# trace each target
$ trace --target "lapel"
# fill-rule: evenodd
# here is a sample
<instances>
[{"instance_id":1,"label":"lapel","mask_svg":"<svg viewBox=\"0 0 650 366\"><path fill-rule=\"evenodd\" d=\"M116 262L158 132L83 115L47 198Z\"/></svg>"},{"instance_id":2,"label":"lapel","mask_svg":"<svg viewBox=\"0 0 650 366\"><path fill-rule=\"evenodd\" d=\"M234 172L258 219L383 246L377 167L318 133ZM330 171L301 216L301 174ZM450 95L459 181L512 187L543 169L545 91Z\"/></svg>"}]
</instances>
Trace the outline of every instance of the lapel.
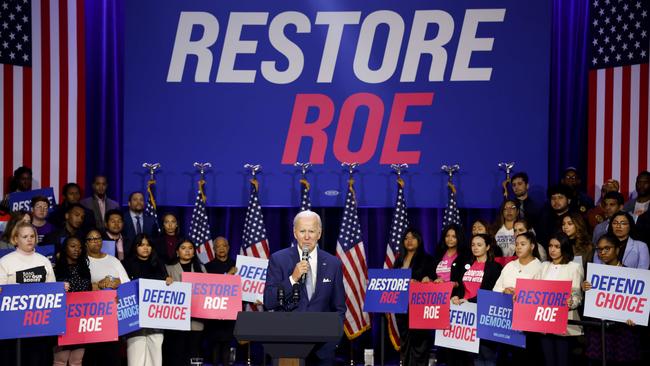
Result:
<instances>
[{"instance_id":1,"label":"lapel","mask_svg":"<svg viewBox=\"0 0 650 366\"><path fill-rule=\"evenodd\" d=\"M327 269L327 265L322 254L322 252L318 247L318 258L317 267L316 282L314 292L312 299L315 299L320 291L325 273Z\"/></svg>"},{"instance_id":2,"label":"lapel","mask_svg":"<svg viewBox=\"0 0 650 366\"><path fill-rule=\"evenodd\" d=\"M627 258L630 254L631 252L631 248L633 241L634 240L630 237L628 237L628 239L624 253L622 262L625 263Z\"/></svg>"}]
</instances>

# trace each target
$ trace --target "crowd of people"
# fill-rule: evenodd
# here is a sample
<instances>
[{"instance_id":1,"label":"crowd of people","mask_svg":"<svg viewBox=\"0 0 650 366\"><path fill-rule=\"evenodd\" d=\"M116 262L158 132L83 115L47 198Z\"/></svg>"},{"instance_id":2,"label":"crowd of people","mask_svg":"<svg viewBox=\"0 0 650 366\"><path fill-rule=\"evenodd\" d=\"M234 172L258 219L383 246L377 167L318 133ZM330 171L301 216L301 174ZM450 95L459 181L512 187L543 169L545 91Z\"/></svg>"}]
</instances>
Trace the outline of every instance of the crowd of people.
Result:
<instances>
[{"instance_id":1,"label":"crowd of people","mask_svg":"<svg viewBox=\"0 0 650 366\"><path fill-rule=\"evenodd\" d=\"M411 268L414 281L453 282L452 303L475 302L479 288L512 294L518 278L568 280L574 284L570 301L570 320L581 319L583 295L592 287L585 279L587 262L646 269L650 266L647 242L650 236L650 173L644 171L637 176L635 196L626 202L616 181L607 181L596 204L580 190L580 179L575 168L568 168L560 184L548 188L546 202L538 202L530 196L528 176L521 171L504 184L506 192L494 224L478 218L467 231L457 225L445 226L433 255L427 255L421 234L415 228L406 231L394 268ZM21 273L26 270L39 274L42 282L65 282L66 291L91 291L117 288L120 284L140 278L163 280L169 283L181 280L181 272L236 273L227 238L217 237L214 241L215 260L204 265L198 261L195 244L181 235L178 218L172 213L163 213L159 223L144 213L145 197L141 191L129 194L126 210L121 210L117 202L107 197L107 178L99 175L92 182L92 195L81 200L81 186L70 182L62 188L62 202L51 210L47 197L37 196L31 200L31 210L11 212L0 239L0 249L16 249L0 259L0 284L24 283ZM228 365L234 322L192 319L191 332L143 329L114 342L59 347L51 336L20 339L22 365L121 365L126 359L129 365L187 365L192 357L202 357L216 364ZM441 360L450 365L488 365L521 362L566 365L572 360L599 360L602 355L600 330L571 323L564 335L529 334L526 350L482 340L478 355L447 349L440 350ZM632 363L642 361L641 342L646 332L629 322L609 326L606 331L607 357L611 362ZM408 330L408 315L399 315L397 320L402 342L400 356L404 365L427 365L433 344L431 331ZM23 167L16 171L12 185L14 191L31 191L31 171ZM5 340L0 346L0 359L9 366L16 357L16 340ZM39 243L55 245L55 265L34 250ZM296 238L316 245L322 229L319 218L315 238L301 231L295 232ZM290 282L310 269L304 262L291 277ZM115 254L102 252L105 241L114 241ZM292 258L285 265L292 268L295 264ZM329 259L329 253L315 252Z\"/></svg>"},{"instance_id":2,"label":"crowd of people","mask_svg":"<svg viewBox=\"0 0 650 366\"><path fill-rule=\"evenodd\" d=\"M584 293L592 288L585 276L588 263L643 269L650 268L648 241L650 233L648 205L650 201L650 172L640 172L636 181L636 196L625 203L617 181L611 180L603 184L600 201L596 204L578 190L580 180L575 168L568 168L560 184L547 189L547 202L536 202L530 197L528 176L524 172L516 174L504 184L504 199L493 226L480 219L473 222L467 241L460 225L452 224L444 228L433 255L426 254L420 233L415 228L408 229L404 238L394 268L411 268L413 281L444 283L450 281L453 285L451 303L476 302L478 289L490 290L514 296L517 279L566 280L572 283L571 295L568 301L570 323L563 335L527 333L527 344L525 349L481 339L478 355L444 348L438 350L438 360L447 365L466 365L527 364L562 365L601 364L603 356L601 328L578 322L582 317ZM629 320L625 323L608 323L605 332L605 353L608 364L640 364L648 359L641 344L648 339L647 328L641 328ZM432 343L432 332L408 329L407 315L401 315L396 317L402 341L400 356L404 365L428 365Z\"/></svg>"}]
</instances>

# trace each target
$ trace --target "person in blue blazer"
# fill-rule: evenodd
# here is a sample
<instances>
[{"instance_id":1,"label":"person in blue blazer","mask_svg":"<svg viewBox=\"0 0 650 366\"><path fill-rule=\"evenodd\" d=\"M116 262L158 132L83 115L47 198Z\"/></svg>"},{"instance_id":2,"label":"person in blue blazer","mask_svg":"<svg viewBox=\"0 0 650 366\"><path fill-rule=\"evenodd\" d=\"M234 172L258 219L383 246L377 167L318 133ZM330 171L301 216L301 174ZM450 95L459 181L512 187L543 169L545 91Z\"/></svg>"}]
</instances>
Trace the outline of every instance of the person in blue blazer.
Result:
<instances>
[{"instance_id":1,"label":"person in blue blazer","mask_svg":"<svg viewBox=\"0 0 650 366\"><path fill-rule=\"evenodd\" d=\"M136 191L130 194L128 204L129 209L124 213L124 226L122 234L123 234L124 246L124 253L130 253L132 243L137 234L145 234L150 237L155 237L154 229L156 225L153 217L144 214L144 196L142 192ZM138 220L141 226L141 232L137 232L137 226Z\"/></svg>"},{"instance_id":2,"label":"person in blue blazer","mask_svg":"<svg viewBox=\"0 0 650 366\"><path fill-rule=\"evenodd\" d=\"M339 259L318 247L318 241L321 237L322 227L319 215L314 212L307 210L299 213L294 217L293 232L298 245L283 249L272 254L268 265L264 296L264 305L268 311L281 309L278 300L278 289L283 287L286 298L290 298L295 284L300 294L298 302L292 308L282 310L297 311L328 312L338 312L342 323L344 321L346 309L343 281L342 265ZM315 348L308 357L308 364L327 365L334 365L336 346L338 342L324 344ZM309 260L302 260L303 248L309 252ZM307 275L303 282L303 274Z\"/></svg>"}]
</instances>

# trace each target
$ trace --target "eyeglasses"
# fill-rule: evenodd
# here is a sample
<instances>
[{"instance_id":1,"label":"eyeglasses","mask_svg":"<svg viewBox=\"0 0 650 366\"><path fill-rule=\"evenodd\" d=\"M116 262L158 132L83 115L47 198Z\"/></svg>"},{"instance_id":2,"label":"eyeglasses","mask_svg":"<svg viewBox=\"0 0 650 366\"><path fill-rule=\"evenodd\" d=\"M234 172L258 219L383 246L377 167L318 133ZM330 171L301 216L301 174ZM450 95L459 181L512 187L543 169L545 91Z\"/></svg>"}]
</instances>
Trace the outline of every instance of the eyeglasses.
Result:
<instances>
[{"instance_id":1,"label":"eyeglasses","mask_svg":"<svg viewBox=\"0 0 650 366\"><path fill-rule=\"evenodd\" d=\"M605 253L610 251L611 250L615 248L611 246L607 246L605 247L597 247L596 250L601 253Z\"/></svg>"},{"instance_id":2,"label":"eyeglasses","mask_svg":"<svg viewBox=\"0 0 650 366\"><path fill-rule=\"evenodd\" d=\"M613 221L612 224L612 226L628 226L630 223L626 221Z\"/></svg>"},{"instance_id":3,"label":"eyeglasses","mask_svg":"<svg viewBox=\"0 0 650 366\"><path fill-rule=\"evenodd\" d=\"M100 241L103 239L100 237L89 237L85 239L90 242L91 241Z\"/></svg>"},{"instance_id":4,"label":"eyeglasses","mask_svg":"<svg viewBox=\"0 0 650 366\"><path fill-rule=\"evenodd\" d=\"M517 207L513 205L514 206L505 206L504 209L507 210L516 210L517 208Z\"/></svg>"}]
</instances>

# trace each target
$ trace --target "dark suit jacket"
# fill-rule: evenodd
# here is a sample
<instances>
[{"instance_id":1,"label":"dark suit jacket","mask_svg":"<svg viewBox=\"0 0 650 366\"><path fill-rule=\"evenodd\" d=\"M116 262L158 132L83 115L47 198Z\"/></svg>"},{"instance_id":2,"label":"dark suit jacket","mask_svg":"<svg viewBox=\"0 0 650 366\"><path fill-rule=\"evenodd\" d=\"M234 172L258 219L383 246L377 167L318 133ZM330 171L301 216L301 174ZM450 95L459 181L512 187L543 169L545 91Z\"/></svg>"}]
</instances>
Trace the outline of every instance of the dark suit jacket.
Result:
<instances>
[{"instance_id":1,"label":"dark suit jacket","mask_svg":"<svg viewBox=\"0 0 650 366\"><path fill-rule=\"evenodd\" d=\"M301 285L300 300L297 307L294 311L337 312L343 321L346 313L345 294L343 283L342 265L338 259L327 252L318 248L318 267L316 275L316 286L311 300L308 299L305 285ZM296 265L301 259L297 249L293 246L276 252L271 256L268 267L264 295L264 304L267 309L274 309L278 308L277 295L277 289L281 287L289 297L292 292L292 286L289 279Z\"/></svg>"},{"instance_id":2,"label":"dark suit jacket","mask_svg":"<svg viewBox=\"0 0 650 366\"><path fill-rule=\"evenodd\" d=\"M99 208L98 201L95 196L91 196L81 200L79 203L87 209L92 211L97 228L103 231L105 228L105 222L102 216ZM115 209L119 209L119 204L115 201L107 197L106 198L105 211Z\"/></svg>"},{"instance_id":3,"label":"dark suit jacket","mask_svg":"<svg viewBox=\"0 0 650 366\"><path fill-rule=\"evenodd\" d=\"M131 246L135 238L136 234L136 230L132 219L129 210L123 211L124 221L124 227L122 231L124 243L124 252L126 256L130 252ZM150 237L154 237L154 231L155 225L154 220L152 217L144 215L144 211L141 215L142 217L142 227L143 233Z\"/></svg>"}]
</instances>

